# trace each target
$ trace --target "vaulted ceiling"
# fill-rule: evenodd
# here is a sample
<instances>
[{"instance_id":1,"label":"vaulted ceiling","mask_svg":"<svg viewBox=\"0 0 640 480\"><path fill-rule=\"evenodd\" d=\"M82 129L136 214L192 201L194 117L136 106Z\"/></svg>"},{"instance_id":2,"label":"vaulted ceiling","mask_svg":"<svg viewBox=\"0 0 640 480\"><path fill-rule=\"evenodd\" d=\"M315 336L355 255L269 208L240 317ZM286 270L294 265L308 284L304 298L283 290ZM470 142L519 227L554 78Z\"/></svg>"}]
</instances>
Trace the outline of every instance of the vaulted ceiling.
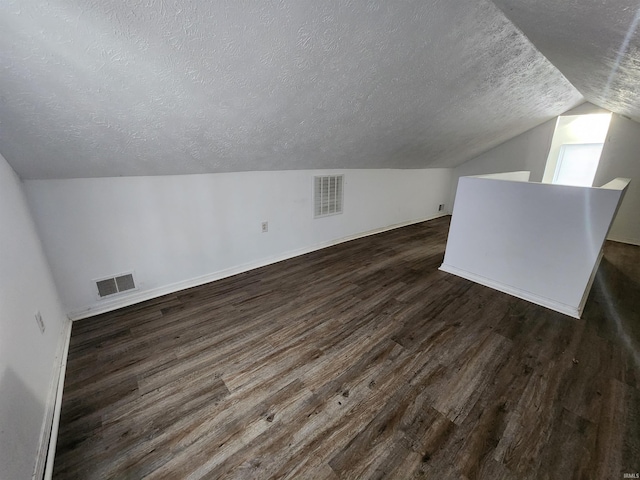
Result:
<instances>
[{"instance_id":1,"label":"vaulted ceiling","mask_svg":"<svg viewBox=\"0 0 640 480\"><path fill-rule=\"evenodd\" d=\"M457 165L587 100L638 120L640 105L635 89L640 73L634 6L627 0L608 5L606 0L495 0L409 0L382 2L375 0L182 0L117 1L113 0L5 0L0 3L0 152L23 178L63 178L133 175L153 175L262 170L345 168L411 168Z\"/></svg>"},{"instance_id":2,"label":"vaulted ceiling","mask_svg":"<svg viewBox=\"0 0 640 480\"><path fill-rule=\"evenodd\" d=\"M505 14L590 102L640 122L640 3L636 0L493 0Z\"/></svg>"}]
</instances>

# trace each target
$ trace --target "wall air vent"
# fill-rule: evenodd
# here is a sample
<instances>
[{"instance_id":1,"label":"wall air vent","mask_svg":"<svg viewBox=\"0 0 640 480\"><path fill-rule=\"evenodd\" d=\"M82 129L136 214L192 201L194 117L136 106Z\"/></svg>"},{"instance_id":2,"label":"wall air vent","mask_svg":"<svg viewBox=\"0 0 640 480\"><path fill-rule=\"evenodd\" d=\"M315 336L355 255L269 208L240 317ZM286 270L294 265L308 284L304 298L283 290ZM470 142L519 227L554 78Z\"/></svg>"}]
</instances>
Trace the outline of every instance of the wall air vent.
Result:
<instances>
[{"instance_id":1,"label":"wall air vent","mask_svg":"<svg viewBox=\"0 0 640 480\"><path fill-rule=\"evenodd\" d=\"M127 273L116 276L97 280L95 282L97 289L99 298L102 298L120 293L130 290L135 290L136 286L133 277L133 273Z\"/></svg>"},{"instance_id":2,"label":"wall air vent","mask_svg":"<svg viewBox=\"0 0 640 480\"><path fill-rule=\"evenodd\" d=\"M314 176L314 217L316 218L343 213L343 175L333 175L329 176Z\"/></svg>"}]
</instances>

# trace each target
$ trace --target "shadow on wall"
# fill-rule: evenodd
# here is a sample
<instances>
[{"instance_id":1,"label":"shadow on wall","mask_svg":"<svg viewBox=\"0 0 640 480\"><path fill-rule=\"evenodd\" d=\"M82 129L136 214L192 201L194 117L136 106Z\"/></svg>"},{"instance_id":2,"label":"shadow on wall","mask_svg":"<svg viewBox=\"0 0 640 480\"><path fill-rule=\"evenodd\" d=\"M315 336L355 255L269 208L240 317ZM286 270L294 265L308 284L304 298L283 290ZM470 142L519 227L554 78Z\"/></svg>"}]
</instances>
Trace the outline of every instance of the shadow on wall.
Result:
<instances>
[{"instance_id":1,"label":"shadow on wall","mask_svg":"<svg viewBox=\"0 0 640 480\"><path fill-rule=\"evenodd\" d=\"M40 403L26 385L11 368L5 368L0 378L0 480L32 478L37 453L41 424L45 410L44 405Z\"/></svg>"}]
</instances>

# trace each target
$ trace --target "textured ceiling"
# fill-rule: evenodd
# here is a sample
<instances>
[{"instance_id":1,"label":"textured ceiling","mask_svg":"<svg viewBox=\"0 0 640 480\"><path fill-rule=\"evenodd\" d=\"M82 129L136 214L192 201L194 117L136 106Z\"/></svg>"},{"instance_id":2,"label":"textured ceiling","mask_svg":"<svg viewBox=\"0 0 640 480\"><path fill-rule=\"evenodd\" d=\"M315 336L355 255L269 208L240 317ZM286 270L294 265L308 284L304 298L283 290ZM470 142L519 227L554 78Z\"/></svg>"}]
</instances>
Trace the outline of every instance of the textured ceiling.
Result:
<instances>
[{"instance_id":1,"label":"textured ceiling","mask_svg":"<svg viewBox=\"0 0 640 480\"><path fill-rule=\"evenodd\" d=\"M620 114L626 115L640 122L640 3L636 0L495 0L494 3L500 7L508 17L590 102Z\"/></svg>"},{"instance_id":2,"label":"textured ceiling","mask_svg":"<svg viewBox=\"0 0 640 480\"><path fill-rule=\"evenodd\" d=\"M0 4L0 151L22 178L58 178L320 168L406 168L456 165L584 101L581 95L492 3L485 0L402 0L383 2L376 0L193 0L189 1L55 0L3 0Z\"/></svg>"}]
</instances>

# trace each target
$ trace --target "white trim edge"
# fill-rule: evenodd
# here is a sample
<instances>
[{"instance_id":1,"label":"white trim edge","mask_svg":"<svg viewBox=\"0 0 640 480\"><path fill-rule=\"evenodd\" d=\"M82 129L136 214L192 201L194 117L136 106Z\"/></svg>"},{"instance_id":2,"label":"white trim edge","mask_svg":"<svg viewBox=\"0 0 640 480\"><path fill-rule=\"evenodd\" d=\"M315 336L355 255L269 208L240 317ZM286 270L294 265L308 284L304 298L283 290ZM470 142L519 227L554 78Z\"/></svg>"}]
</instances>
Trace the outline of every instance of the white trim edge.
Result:
<instances>
[{"instance_id":1,"label":"white trim edge","mask_svg":"<svg viewBox=\"0 0 640 480\"><path fill-rule=\"evenodd\" d=\"M607 240L616 242L621 243L629 244L633 245L640 246L640 240L630 238L613 236L609 235L606 239Z\"/></svg>"},{"instance_id":2,"label":"white trim edge","mask_svg":"<svg viewBox=\"0 0 640 480\"><path fill-rule=\"evenodd\" d=\"M602 259L605 251L601 249L587 284L585 291L583 295L580 303L578 307L579 313L581 316L587 301L592 287L594 282Z\"/></svg>"},{"instance_id":3,"label":"white trim edge","mask_svg":"<svg viewBox=\"0 0 640 480\"><path fill-rule=\"evenodd\" d=\"M530 302L550 309L578 319L580 318L581 312L578 306L576 307L558 302L506 284L501 283L473 273L443 263L438 270L458 276L482 285Z\"/></svg>"},{"instance_id":4,"label":"white trim edge","mask_svg":"<svg viewBox=\"0 0 640 480\"><path fill-rule=\"evenodd\" d=\"M37 459L33 478L39 480L43 478L48 479L52 479L53 469L53 463L55 456L62 401L62 397L72 325L72 321L66 317L55 361L55 368L47 403L47 410L42 429Z\"/></svg>"},{"instance_id":5,"label":"white trim edge","mask_svg":"<svg viewBox=\"0 0 640 480\"><path fill-rule=\"evenodd\" d=\"M149 290L141 291L117 299L107 300L73 311L69 312L69 318L74 321L86 318L111 311L155 298L205 284L214 281L285 260L326 248L342 243L410 225L440 218L451 214L444 212L439 212L438 214L425 218L417 219L348 236L335 240L323 242L307 247L291 251L256 261L212 273L202 276Z\"/></svg>"}]
</instances>

